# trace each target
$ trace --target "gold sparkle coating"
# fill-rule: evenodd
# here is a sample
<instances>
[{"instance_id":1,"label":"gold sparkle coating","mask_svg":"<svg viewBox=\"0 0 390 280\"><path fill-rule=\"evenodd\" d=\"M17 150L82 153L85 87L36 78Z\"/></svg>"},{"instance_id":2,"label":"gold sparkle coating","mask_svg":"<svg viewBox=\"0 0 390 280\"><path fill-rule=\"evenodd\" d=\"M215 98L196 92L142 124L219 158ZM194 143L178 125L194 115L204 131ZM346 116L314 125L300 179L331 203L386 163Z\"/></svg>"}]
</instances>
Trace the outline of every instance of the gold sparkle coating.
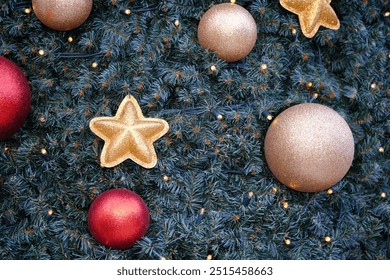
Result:
<instances>
[{"instance_id":1,"label":"gold sparkle coating","mask_svg":"<svg viewBox=\"0 0 390 280\"><path fill-rule=\"evenodd\" d=\"M266 134L264 144L264 149L266 161L271 171L278 180L288 187L300 192L317 192L325 190L329 188L341 180L346 174L351 166L354 154L354 142L351 130L346 122L337 112L330 108L319 104L306 103L293 106L287 109L278 115L271 124Z\"/></svg>"},{"instance_id":2,"label":"gold sparkle coating","mask_svg":"<svg viewBox=\"0 0 390 280\"><path fill-rule=\"evenodd\" d=\"M228 62L232 62L239 61L250 53L256 43L257 35L257 28L255 20L247 10L239 5L232 3L221 3L213 6L204 14L200 20L198 27L198 38L199 42L202 47L216 52L216 55L220 58Z\"/></svg>"},{"instance_id":3,"label":"gold sparkle coating","mask_svg":"<svg viewBox=\"0 0 390 280\"><path fill-rule=\"evenodd\" d=\"M320 26L335 30L339 29L340 23L336 14L333 9L330 5L331 0L279 0L282 7L291 12L298 15L299 20L302 32L307 38L312 38L317 32Z\"/></svg>"},{"instance_id":4,"label":"gold sparkle coating","mask_svg":"<svg viewBox=\"0 0 390 280\"><path fill-rule=\"evenodd\" d=\"M90 14L92 10L93 4L93 0L32 0L32 4L34 12L37 17L43 24L52 29L59 31L66 31L74 29L78 27L86 21Z\"/></svg>"},{"instance_id":5,"label":"gold sparkle coating","mask_svg":"<svg viewBox=\"0 0 390 280\"><path fill-rule=\"evenodd\" d=\"M156 118L145 118L138 103L135 98L127 95L121 103L115 116L113 117L97 117L91 120L89 126L92 131L98 136L104 140L104 146L101 155L100 160L102 167L113 167L121 163L127 159L130 159L145 168L153 168L157 162L157 156L153 146L154 142L165 134L169 129L168 123L164 120Z\"/></svg>"}]
</instances>

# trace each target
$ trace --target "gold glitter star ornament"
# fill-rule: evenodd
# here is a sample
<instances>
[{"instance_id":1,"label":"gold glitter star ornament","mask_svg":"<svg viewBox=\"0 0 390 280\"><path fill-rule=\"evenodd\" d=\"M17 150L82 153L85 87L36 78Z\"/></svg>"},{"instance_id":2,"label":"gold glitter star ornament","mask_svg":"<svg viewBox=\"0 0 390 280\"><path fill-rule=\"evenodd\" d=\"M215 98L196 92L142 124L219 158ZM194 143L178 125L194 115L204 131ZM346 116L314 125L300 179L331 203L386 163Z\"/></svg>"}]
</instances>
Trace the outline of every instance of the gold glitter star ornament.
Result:
<instances>
[{"instance_id":1,"label":"gold glitter star ornament","mask_svg":"<svg viewBox=\"0 0 390 280\"><path fill-rule=\"evenodd\" d=\"M127 159L130 159L145 168L153 168L157 162L157 156L154 148L153 143L164 135L169 129L168 123L164 120L156 118L145 118L138 103L135 98L127 95L121 103L115 116L113 117L97 117L91 120L89 126L93 133L104 140L104 144L100 159L101 166L106 167L113 167L121 163Z\"/></svg>"},{"instance_id":2,"label":"gold glitter star ornament","mask_svg":"<svg viewBox=\"0 0 390 280\"><path fill-rule=\"evenodd\" d=\"M302 32L307 38L311 38L315 35L321 25L322 26L335 30L339 29L340 23L336 14L330 5L331 0L279 0L282 7L291 12L298 15L299 20Z\"/></svg>"}]
</instances>

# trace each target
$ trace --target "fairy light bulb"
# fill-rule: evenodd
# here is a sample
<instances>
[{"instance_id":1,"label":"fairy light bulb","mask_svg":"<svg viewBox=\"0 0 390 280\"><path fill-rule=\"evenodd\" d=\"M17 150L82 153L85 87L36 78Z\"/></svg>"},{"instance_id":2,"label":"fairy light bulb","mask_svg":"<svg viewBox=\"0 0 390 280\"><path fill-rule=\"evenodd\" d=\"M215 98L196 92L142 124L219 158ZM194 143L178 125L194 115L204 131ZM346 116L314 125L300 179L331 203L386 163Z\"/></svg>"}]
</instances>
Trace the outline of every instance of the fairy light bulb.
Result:
<instances>
[{"instance_id":1,"label":"fairy light bulb","mask_svg":"<svg viewBox=\"0 0 390 280\"><path fill-rule=\"evenodd\" d=\"M297 31L294 27L293 29L292 27L291 32L293 35L296 35Z\"/></svg>"}]
</instances>

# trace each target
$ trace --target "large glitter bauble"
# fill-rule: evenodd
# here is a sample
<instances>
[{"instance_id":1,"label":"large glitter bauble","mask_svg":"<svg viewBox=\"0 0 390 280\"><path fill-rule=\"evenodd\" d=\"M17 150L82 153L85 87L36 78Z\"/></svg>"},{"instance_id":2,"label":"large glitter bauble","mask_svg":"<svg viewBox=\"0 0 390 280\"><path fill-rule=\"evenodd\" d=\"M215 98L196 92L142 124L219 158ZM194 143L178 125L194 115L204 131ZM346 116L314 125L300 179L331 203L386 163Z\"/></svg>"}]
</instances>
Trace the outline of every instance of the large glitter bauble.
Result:
<instances>
[{"instance_id":1,"label":"large glitter bauble","mask_svg":"<svg viewBox=\"0 0 390 280\"><path fill-rule=\"evenodd\" d=\"M93 4L93 0L32 0L32 4L34 12L37 17L43 24L52 29L59 31L68 31L74 29L78 27L86 21L90 14L92 10Z\"/></svg>"},{"instance_id":2,"label":"large glitter bauble","mask_svg":"<svg viewBox=\"0 0 390 280\"><path fill-rule=\"evenodd\" d=\"M0 140L5 140L17 132L24 124L28 116L31 105L31 90L27 79L19 67L9 60L1 56L0 57Z\"/></svg>"},{"instance_id":3,"label":"large glitter bauble","mask_svg":"<svg viewBox=\"0 0 390 280\"><path fill-rule=\"evenodd\" d=\"M316 192L324 190L339 182L347 173L352 163L354 155L354 139L350 128L345 120L334 110L326 106L308 103L293 106L279 114L274 120L270 126L266 134L264 146L265 156L267 163L271 171L278 180L285 185L297 191L306 192Z\"/></svg>"},{"instance_id":4,"label":"large glitter bauble","mask_svg":"<svg viewBox=\"0 0 390 280\"><path fill-rule=\"evenodd\" d=\"M236 4L230 3L224 3L222 4L218 4L210 8L201 18L198 27L198 38L199 42L202 47L216 52L216 55L220 58L228 62L233 62L241 60L249 54L255 45L257 37L257 28L256 23L251 14L244 8Z\"/></svg>"},{"instance_id":5,"label":"large glitter bauble","mask_svg":"<svg viewBox=\"0 0 390 280\"><path fill-rule=\"evenodd\" d=\"M113 189L104 192L93 201L88 212L88 226L91 233L97 242L105 246L113 249L124 250L131 247L142 237L146 234L149 226L150 217L148 209L142 198L134 192L126 189Z\"/></svg>"}]
</instances>

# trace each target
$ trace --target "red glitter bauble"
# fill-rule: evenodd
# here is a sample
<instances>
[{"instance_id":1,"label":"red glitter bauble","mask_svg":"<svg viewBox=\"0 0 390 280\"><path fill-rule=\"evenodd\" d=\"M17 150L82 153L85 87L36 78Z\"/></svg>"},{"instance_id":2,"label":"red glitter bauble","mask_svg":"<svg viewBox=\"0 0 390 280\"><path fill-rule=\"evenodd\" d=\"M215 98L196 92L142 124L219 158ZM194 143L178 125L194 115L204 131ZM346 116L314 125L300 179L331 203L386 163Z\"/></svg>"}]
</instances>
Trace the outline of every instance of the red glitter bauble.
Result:
<instances>
[{"instance_id":1,"label":"red glitter bauble","mask_svg":"<svg viewBox=\"0 0 390 280\"><path fill-rule=\"evenodd\" d=\"M5 140L17 132L23 125L29 114L31 103L31 92L29 84L25 76L18 66L9 60L1 56L0 57L0 134L0 140Z\"/></svg>"},{"instance_id":2,"label":"red glitter bauble","mask_svg":"<svg viewBox=\"0 0 390 280\"><path fill-rule=\"evenodd\" d=\"M97 242L107 247L114 249L124 250L131 247L142 237L146 234L149 226L150 217L148 209L145 203L139 195L127 189L114 189L104 192L95 199L90 207L88 214L88 226L91 233Z\"/></svg>"}]
</instances>

